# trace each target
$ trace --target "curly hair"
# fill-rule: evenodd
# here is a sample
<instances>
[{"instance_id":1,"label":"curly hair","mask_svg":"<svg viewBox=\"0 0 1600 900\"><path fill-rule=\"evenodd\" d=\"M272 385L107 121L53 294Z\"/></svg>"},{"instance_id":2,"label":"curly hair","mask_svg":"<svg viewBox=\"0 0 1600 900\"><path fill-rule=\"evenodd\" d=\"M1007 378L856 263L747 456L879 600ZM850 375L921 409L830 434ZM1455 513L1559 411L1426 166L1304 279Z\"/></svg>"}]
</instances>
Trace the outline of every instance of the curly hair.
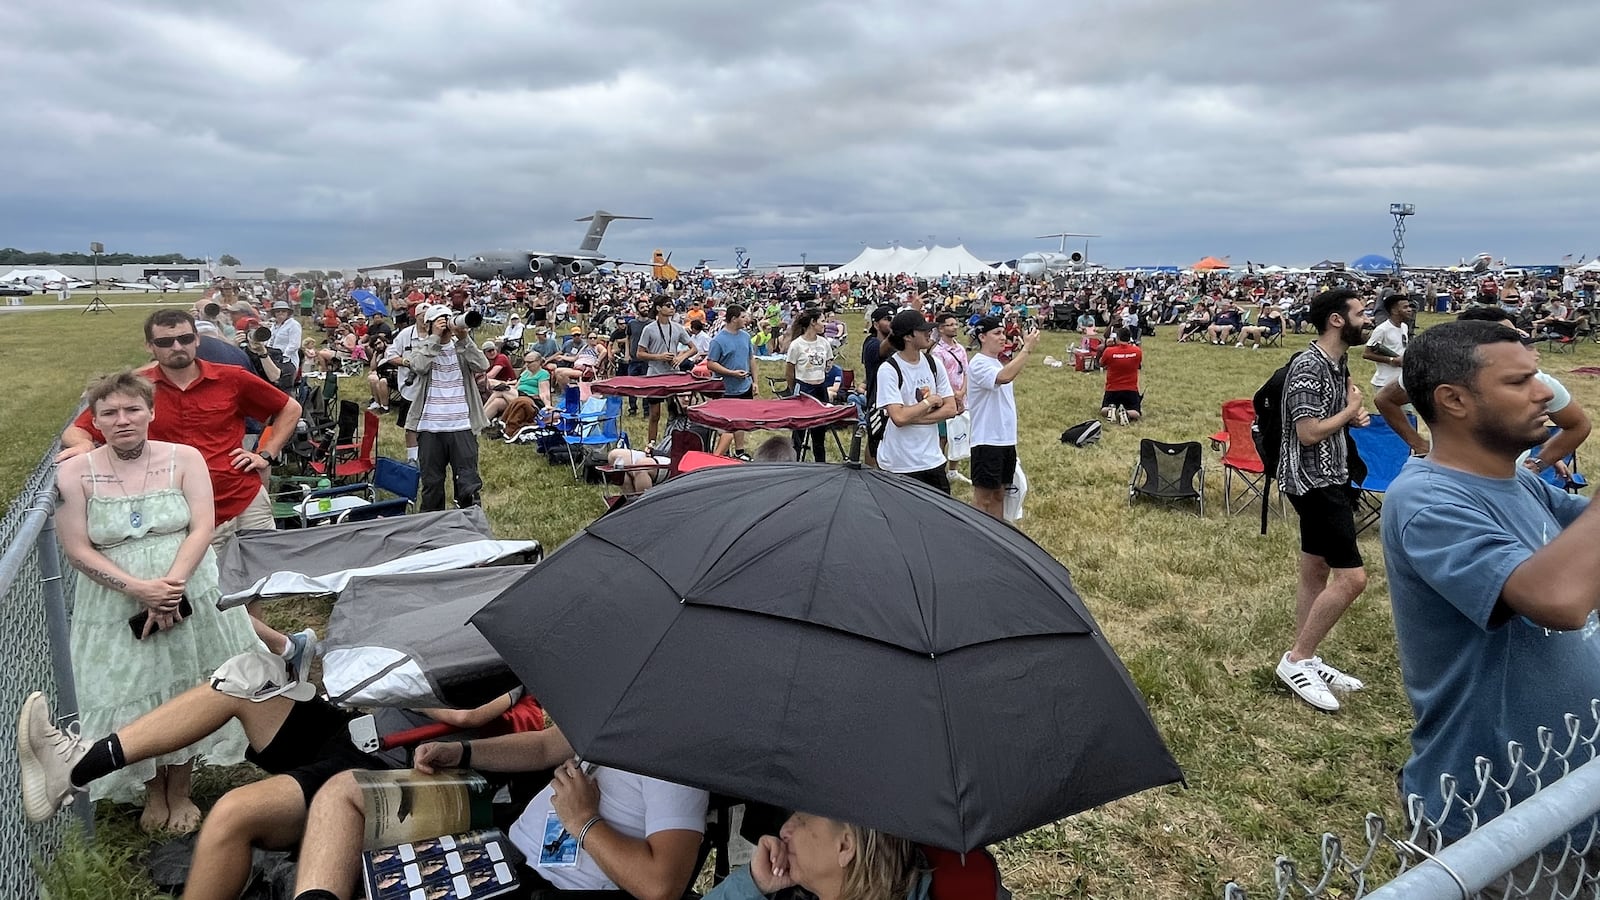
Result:
<instances>
[{"instance_id":1,"label":"curly hair","mask_svg":"<svg viewBox=\"0 0 1600 900\"><path fill-rule=\"evenodd\" d=\"M91 382L84 396L87 404L92 413L98 403L110 397L119 395L139 399L149 408L153 408L154 392L153 384L148 380L126 369L120 372L103 376Z\"/></svg>"}]
</instances>

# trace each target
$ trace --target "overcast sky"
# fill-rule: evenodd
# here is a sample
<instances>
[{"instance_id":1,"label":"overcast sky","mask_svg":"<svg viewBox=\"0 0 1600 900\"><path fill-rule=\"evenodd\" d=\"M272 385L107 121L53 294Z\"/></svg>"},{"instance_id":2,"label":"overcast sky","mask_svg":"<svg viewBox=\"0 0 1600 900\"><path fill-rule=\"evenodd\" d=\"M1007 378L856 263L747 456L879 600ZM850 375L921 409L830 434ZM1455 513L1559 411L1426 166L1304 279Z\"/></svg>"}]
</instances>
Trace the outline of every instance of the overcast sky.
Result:
<instances>
[{"instance_id":1,"label":"overcast sky","mask_svg":"<svg viewBox=\"0 0 1600 900\"><path fill-rule=\"evenodd\" d=\"M1055 246L1033 236L1058 230L1098 232L1090 257L1108 264L1187 264L1206 254L1289 264L1390 252L1390 201L1414 202L1406 260L1441 264L1484 251L1531 264L1600 251L1595 205L1600 191L1600 68L1591 3L1392 2L948 0L837 2L741 0L313 3L6 0L0 7L7 123L0 131L0 244L38 250L83 250L92 239L124 252L234 253L247 265L361 265L500 247L570 249L584 228L571 220L598 207L655 219L614 224L603 249L633 259L667 248L681 264L705 255L731 266L734 245L749 247L756 262L846 261L867 244L957 242L990 260Z\"/></svg>"}]
</instances>

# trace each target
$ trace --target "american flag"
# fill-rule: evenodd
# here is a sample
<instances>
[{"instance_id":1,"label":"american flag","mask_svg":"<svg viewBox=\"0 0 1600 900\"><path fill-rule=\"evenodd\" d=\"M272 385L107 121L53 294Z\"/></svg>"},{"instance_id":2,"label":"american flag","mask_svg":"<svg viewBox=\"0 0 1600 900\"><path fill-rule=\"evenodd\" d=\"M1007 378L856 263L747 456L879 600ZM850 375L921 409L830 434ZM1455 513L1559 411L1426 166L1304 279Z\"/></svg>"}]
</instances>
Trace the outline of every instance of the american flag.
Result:
<instances>
[{"instance_id":1,"label":"american flag","mask_svg":"<svg viewBox=\"0 0 1600 900\"><path fill-rule=\"evenodd\" d=\"M1563 262L1569 261L1573 259L1573 254L1568 253L1563 256Z\"/></svg>"}]
</instances>

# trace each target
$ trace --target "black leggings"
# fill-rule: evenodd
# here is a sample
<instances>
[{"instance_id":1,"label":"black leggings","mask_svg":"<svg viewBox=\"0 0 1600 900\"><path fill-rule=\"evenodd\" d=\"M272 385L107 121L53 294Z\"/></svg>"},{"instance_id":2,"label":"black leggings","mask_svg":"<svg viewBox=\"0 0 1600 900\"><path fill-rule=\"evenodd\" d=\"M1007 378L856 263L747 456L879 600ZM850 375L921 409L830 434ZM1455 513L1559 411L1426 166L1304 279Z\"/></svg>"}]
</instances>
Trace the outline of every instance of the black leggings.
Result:
<instances>
[{"instance_id":1,"label":"black leggings","mask_svg":"<svg viewBox=\"0 0 1600 900\"><path fill-rule=\"evenodd\" d=\"M805 443L809 434L814 462L826 462L826 428L819 428L792 430L792 439L796 460L802 460ZM824 384L813 385L802 382L796 382L796 395L804 394L815 398L824 403L828 403L827 390Z\"/></svg>"}]
</instances>

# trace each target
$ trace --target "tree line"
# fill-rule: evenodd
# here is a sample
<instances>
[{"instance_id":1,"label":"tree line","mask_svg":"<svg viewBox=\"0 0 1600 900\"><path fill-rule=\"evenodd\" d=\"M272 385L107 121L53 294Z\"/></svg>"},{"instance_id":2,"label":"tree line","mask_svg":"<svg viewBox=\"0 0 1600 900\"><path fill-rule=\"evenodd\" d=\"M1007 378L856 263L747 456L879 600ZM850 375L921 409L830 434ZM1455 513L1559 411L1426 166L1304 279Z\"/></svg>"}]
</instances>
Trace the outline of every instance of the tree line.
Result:
<instances>
[{"instance_id":1,"label":"tree line","mask_svg":"<svg viewBox=\"0 0 1600 900\"><path fill-rule=\"evenodd\" d=\"M74 266L95 264L95 254L83 252L68 252L26 251L8 247L0 249L0 265L27 266L70 265ZM98 262L108 265L135 264L178 265L205 264L205 259L187 257L179 253L153 255L115 252L98 254ZM217 261L223 265L239 265L238 260L226 254Z\"/></svg>"}]
</instances>

